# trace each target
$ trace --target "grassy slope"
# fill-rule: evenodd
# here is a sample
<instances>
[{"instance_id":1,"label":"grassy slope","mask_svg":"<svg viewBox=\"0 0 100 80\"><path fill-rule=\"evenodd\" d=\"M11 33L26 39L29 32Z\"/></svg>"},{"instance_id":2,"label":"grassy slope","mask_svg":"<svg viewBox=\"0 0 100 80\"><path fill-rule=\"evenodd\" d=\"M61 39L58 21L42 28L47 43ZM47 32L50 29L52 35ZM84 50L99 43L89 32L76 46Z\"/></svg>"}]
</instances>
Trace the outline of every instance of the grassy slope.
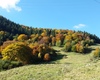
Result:
<instances>
[{"instance_id":1,"label":"grassy slope","mask_svg":"<svg viewBox=\"0 0 100 80\"><path fill-rule=\"evenodd\" d=\"M72 53L66 53L61 51L62 55L59 56L59 58L63 58L56 61L51 62L48 64L31 65L29 65L13 69L1 72L0 73L0 80L100 80L100 69L99 64L100 66L100 61L96 62L97 63L91 62L91 60L90 59L92 55L92 52L91 54L81 55L83 54L74 53L70 52ZM96 45L98 46L92 46L92 48L94 48L100 46L100 45ZM61 48L53 47L58 50Z\"/></svg>"}]
</instances>

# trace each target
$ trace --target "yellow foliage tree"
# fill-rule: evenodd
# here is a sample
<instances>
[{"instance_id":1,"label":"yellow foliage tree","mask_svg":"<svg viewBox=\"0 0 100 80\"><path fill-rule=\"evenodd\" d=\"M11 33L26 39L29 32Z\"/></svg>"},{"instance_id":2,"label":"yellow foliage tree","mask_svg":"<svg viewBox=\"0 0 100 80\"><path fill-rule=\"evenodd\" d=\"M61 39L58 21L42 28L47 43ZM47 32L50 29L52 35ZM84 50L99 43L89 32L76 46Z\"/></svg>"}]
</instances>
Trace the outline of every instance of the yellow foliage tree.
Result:
<instances>
[{"instance_id":1,"label":"yellow foliage tree","mask_svg":"<svg viewBox=\"0 0 100 80\"><path fill-rule=\"evenodd\" d=\"M65 40L70 41L72 40L72 36L70 35L66 35L65 38Z\"/></svg>"},{"instance_id":2,"label":"yellow foliage tree","mask_svg":"<svg viewBox=\"0 0 100 80\"><path fill-rule=\"evenodd\" d=\"M17 39L19 41L27 40L28 38L28 36L24 34L20 34Z\"/></svg>"},{"instance_id":3,"label":"yellow foliage tree","mask_svg":"<svg viewBox=\"0 0 100 80\"><path fill-rule=\"evenodd\" d=\"M76 32L72 34L72 37L74 40L78 38L78 34Z\"/></svg>"},{"instance_id":4,"label":"yellow foliage tree","mask_svg":"<svg viewBox=\"0 0 100 80\"><path fill-rule=\"evenodd\" d=\"M30 37L31 39L35 37L35 34L31 34Z\"/></svg>"},{"instance_id":5,"label":"yellow foliage tree","mask_svg":"<svg viewBox=\"0 0 100 80\"><path fill-rule=\"evenodd\" d=\"M76 46L76 51L80 53L84 53L84 46L79 43L78 43L74 46Z\"/></svg>"},{"instance_id":6,"label":"yellow foliage tree","mask_svg":"<svg viewBox=\"0 0 100 80\"><path fill-rule=\"evenodd\" d=\"M46 35L47 37L47 33L46 30L43 30L42 34L41 32L41 36L45 37Z\"/></svg>"}]
</instances>

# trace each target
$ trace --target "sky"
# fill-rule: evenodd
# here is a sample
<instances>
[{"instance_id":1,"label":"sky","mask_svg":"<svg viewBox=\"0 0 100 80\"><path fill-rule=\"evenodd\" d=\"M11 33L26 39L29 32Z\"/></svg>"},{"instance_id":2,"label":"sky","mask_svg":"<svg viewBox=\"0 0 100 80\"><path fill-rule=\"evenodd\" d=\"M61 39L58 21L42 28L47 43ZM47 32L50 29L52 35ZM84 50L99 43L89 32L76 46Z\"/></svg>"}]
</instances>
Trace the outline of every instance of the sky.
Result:
<instances>
[{"instance_id":1,"label":"sky","mask_svg":"<svg viewBox=\"0 0 100 80\"><path fill-rule=\"evenodd\" d=\"M16 23L32 27L43 28L61 29L65 29L74 30L79 31L77 30L84 31L97 35L99 38L100 36L100 0L0 0L0 15L1 15L12 21L16 22Z\"/></svg>"}]
</instances>

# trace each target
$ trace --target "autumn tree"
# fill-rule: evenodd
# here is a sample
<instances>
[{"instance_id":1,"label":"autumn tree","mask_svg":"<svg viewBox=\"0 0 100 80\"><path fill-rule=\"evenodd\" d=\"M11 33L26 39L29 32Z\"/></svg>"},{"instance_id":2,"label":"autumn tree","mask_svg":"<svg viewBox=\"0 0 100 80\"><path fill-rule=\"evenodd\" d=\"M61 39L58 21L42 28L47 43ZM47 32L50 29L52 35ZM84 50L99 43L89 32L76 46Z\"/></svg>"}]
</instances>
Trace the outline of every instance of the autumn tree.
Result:
<instances>
[{"instance_id":1,"label":"autumn tree","mask_svg":"<svg viewBox=\"0 0 100 80\"><path fill-rule=\"evenodd\" d=\"M74 40L78 38L78 33L76 32L72 34L73 41Z\"/></svg>"},{"instance_id":2,"label":"autumn tree","mask_svg":"<svg viewBox=\"0 0 100 80\"><path fill-rule=\"evenodd\" d=\"M61 41L61 45L63 45L65 36L64 37L64 33L63 35L59 30L58 34L56 34L56 42L59 41L57 42Z\"/></svg>"},{"instance_id":3,"label":"autumn tree","mask_svg":"<svg viewBox=\"0 0 100 80\"><path fill-rule=\"evenodd\" d=\"M28 36L24 34L20 34L17 39L20 41L27 40L28 38Z\"/></svg>"},{"instance_id":4,"label":"autumn tree","mask_svg":"<svg viewBox=\"0 0 100 80\"><path fill-rule=\"evenodd\" d=\"M65 37L65 41L72 41L72 36L70 35L66 35Z\"/></svg>"},{"instance_id":5,"label":"autumn tree","mask_svg":"<svg viewBox=\"0 0 100 80\"><path fill-rule=\"evenodd\" d=\"M76 46L76 52L83 53L84 53L84 51L85 47L79 43L78 43L74 46Z\"/></svg>"},{"instance_id":6,"label":"autumn tree","mask_svg":"<svg viewBox=\"0 0 100 80\"><path fill-rule=\"evenodd\" d=\"M72 48L71 43L72 42L68 42L64 45L63 50L67 52L70 51L71 51L71 46Z\"/></svg>"},{"instance_id":7,"label":"autumn tree","mask_svg":"<svg viewBox=\"0 0 100 80\"><path fill-rule=\"evenodd\" d=\"M61 40L57 40L56 42L56 46L61 47Z\"/></svg>"},{"instance_id":8,"label":"autumn tree","mask_svg":"<svg viewBox=\"0 0 100 80\"><path fill-rule=\"evenodd\" d=\"M52 37L52 46L55 46L56 44L56 38L54 37Z\"/></svg>"},{"instance_id":9,"label":"autumn tree","mask_svg":"<svg viewBox=\"0 0 100 80\"><path fill-rule=\"evenodd\" d=\"M35 61L45 61L43 60L47 61L51 60L52 56L53 58L57 57L54 55L58 55L56 53L56 51L46 44L44 44L34 43L34 44L29 47L31 47L33 56L35 56Z\"/></svg>"},{"instance_id":10,"label":"autumn tree","mask_svg":"<svg viewBox=\"0 0 100 80\"><path fill-rule=\"evenodd\" d=\"M50 42L50 38L47 36L44 37L38 41L40 44L45 44L49 45Z\"/></svg>"},{"instance_id":11,"label":"autumn tree","mask_svg":"<svg viewBox=\"0 0 100 80\"><path fill-rule=\"evenodd\" d=\"M72 45L71 51L74 52L76 52L76 46L74 45Z\"/></svg>"}]
</instances>

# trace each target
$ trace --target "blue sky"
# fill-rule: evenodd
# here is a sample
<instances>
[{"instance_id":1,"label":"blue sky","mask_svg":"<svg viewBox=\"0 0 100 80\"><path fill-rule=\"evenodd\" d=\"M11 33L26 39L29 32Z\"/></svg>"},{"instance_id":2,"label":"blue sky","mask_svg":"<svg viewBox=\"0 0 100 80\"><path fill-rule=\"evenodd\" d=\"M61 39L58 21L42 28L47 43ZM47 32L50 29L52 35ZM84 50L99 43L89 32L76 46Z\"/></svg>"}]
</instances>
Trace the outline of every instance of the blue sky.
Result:
<instances>
[{"instance_id":1,"label":"blue sky","mask_svg":"<svg viewBox=\"0 0 100 80\"><path fill-rule=\"evenodd\" d=\"M86 31L90 33L95 34L100 37L100 31L99 33L100 25L100 0L0 0L0 15L1 15L17 23L22 24L29 26L41 28L47 28L62 29L66 29L77 30Z\"/></svg>"}]
</instances>

